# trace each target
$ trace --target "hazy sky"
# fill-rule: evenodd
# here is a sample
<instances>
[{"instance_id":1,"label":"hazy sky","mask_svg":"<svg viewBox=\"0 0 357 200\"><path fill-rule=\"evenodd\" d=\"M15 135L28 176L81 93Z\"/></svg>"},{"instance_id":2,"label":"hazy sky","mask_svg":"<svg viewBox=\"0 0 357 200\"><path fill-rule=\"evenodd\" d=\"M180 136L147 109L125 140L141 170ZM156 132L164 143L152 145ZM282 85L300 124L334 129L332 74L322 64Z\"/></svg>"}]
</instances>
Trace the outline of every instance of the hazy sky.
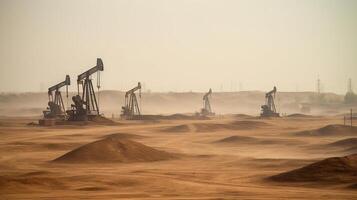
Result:
<instances>
[{"instance_id":1,"label":"hazy sky","mask_svg":"<svg viewBox=\"0 0 357 200\"><path fill-rule=\"evenodd\" d=\"M244 90L270 90L275 85L282 91L296 91L315 90L317 76L319 76L326 92L346 93L347 78L352 78L357 85L357 1L353 0L185 0L101 0L94 1L84 0L0 0L0 91L39 91L63 80L66 74L70 75L73 81L72 90L76 90L75 81L78 74L95 65L97 56L103 59L105 70L102 74L103 89L127 90L134 86L138 81L145 82L146 88L156 91L207 91L211 86L213 90L224 90L239 89L239 81Z\"/></svg>"}]
</instances>

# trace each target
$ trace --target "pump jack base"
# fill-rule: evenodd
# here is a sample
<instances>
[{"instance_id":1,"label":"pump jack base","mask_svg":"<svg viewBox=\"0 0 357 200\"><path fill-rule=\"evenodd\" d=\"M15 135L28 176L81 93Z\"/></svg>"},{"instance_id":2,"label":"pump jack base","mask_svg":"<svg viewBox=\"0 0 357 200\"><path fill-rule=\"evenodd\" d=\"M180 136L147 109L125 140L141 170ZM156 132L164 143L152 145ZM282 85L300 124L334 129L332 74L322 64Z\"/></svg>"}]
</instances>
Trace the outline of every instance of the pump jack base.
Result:
<instances>
[{"instance_id":1,"label":"pump jack base","mask_svg":"<svg viewBox=\"0 0 357 200\"><path fill-rule=\"evenodd\" d=\"M42 126L52 126L56 125L56 119L52 118L43 118L45 119L40 119L39 121L39 125Z\"/></svg>"},{"instance_id":2,"label":"pump jack base","mask_svg":"<svg viewBox=\"0 0 357 200\"><path fill-rule=\"evenodd\" d=\"M91 115L86 118L88 120L70 120L51 118L44 118L39 120L39 125L42 126L47 126L66 125L86 125L90 124L109 125L113 125L117 124L113 121L103 116L99 115Z\"/></svg>"},{"instance_id":3,"label":"pump jack base","mask_svg":"<svg viewBox=\"0 0 357 200\"><path fill-rule=\"evenodd\" d=\"M263 114L263 113L259 116L262 118L276 117L280 117L280 114L279 113L275 113Z\"/></svg>"}]
</instances>

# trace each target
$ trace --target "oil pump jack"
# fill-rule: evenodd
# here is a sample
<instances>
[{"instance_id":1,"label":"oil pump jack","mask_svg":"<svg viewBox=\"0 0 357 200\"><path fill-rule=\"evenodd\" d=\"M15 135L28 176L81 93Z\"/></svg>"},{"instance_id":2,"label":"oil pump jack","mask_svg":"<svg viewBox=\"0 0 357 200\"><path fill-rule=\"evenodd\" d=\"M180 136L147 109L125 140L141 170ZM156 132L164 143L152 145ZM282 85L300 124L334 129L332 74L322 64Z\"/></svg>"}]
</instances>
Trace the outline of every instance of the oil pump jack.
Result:
<instances>
[{"instance_id":1,"label":"oil pump jack","mask_svg":"<svg viewBox=\"0 0 357 200\"><path fill-rule=\"evenodd\" d=\"M203 108L201 110L201 115L206 116L213 115L216 113L213 113L211 107L209 99L210 95L211 97L212 91L210 88L209 90L203 97Z\"/></svg>"},{"instance_id":2,"label":"oil pump jack","mask_svg":"<svg viewBox=\"0 0 357 200\"><path fill-rule=\"evenodd\" d=\"M265 105L262 105L261 107L262 111L261 113L261 117L279 117L279 113L276 112L276 108L275 103L274 101L277 90L275 86L274 86L273 90L269 91L271 92L266 93L265 98Z\"/></svg>"},{"instance_id":3,"label":"oil pump jack","mask_svg":"<svg viewBox=\"0 0 357 200\"><path fill-rule=\"evenodd\" d=\"M102 60L99 58L97 58L97 65L88 70L78 76L77 81L77 86L78 94L72 97L73 103L75 103L71 105L71 110L68 110L67 112L70 121L82 121L93 120L93 118L100 115L97 97L96 97L91 77L92 74L97 73L97 87L99 91L100 85L100 71L104 71L104 66ZM82 87L82 96L80 96L80 84Z\"/></svg>"},{"instance_id":4,"label":"oil pump jack","mask_svg":"<svg viewBox=\"0 0 357 200\"><path fill-rule=\"evenodd\" d=\"M127 119L136 119L140 118L141 115L139 106L135 92L138 90L139 90L139 98L141 98L141 84L142 83L138 82L138 85L130 90L126 92L125 97L125 104L126 105L122 106L122 110L121 117Z\"/></svg>"},{"instance_id":5,"label":"oil pump jack","mask_svg":"<svg viewBox=\"0 0 357 200\"><path fill-rule=\"evenodd\" d=\"M49 100L47 110L43 111L44 119L57 119L64 120L66 117L65 112L65 108L60 90L62 87L66 86L66 95L68 99L68 87L70 84L70 79L69 75L66 75L66 77L64 81L57 84L53 86L48 89L48 96ZM54 95L53 97L53 93L54 91Z\"/></svg>"}]
</instances>

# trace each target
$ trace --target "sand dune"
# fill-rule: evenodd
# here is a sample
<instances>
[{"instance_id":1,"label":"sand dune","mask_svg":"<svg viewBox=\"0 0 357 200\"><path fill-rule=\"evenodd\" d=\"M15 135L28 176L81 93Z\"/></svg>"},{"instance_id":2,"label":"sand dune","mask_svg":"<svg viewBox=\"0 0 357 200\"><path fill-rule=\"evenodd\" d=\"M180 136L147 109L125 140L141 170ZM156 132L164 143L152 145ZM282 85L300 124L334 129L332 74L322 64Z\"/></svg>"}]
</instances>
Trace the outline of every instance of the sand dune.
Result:
<instances>
[{"instance_id":1,"label":"sand dune","mask_svg":"<svg viewBox=\"0 0 357 200\"><path fill-rule=\"evenodd\" d=\"M213 142L216 143L258 143L259 141L260 140L254 137L242 136L229 136L231 137L227 137Z\"/></svg>"},{"instance_id":2,"label":"sand dune","mask_svg":"<svg viewBox=\"0 0 357 200\"><path fill-rule=\"evenodd\" d=\"M234 115L214 116L209 120L186 119L170 120L156 120L154 124L147 120L139 121L116 120L119 125L93 125L82 126L78 124L47 127L25 125L38 118L0 118L0 122L4 125L0 129L0 199L143 199L295 199L356 199L355 185L357 181L348 173L342 173L340 169L323 170L323 177L334 176L339 177L328 184L318 176L320 169L306 173L319 178L310 183L293 181L275 182L266 179L279 173L293 170L324 158L345 155L344 146L352 147L353 139L347 141L348 137L286 137L292 131L316 130L324 125L341 123L341 117L330 117L302 118L298 120L283 118L270 119L238 118ZM344 164L338 163L337 168ZM196 125L202 126L204 131ZM312 145L315 149L309 149Z\"/></svg>"},{"instance_id":3,"label":"sand dune","mask_svg":"<svg viewBox=\"0 0 357 200\"><path fill-rule=\"evenodd\" d=\"M127 139L122 139L115 137L108 137L104 139L87 144L67 153L60 157L52 161L58 163L95 163L128 162L144 162L165 160L177 158L177 156L164 151L157 150L137 142L132 141Z\"/></svg>"},{"instance_id":4,"label":"sand dune","mask_svg":"<svg viewBox=\"0 0 357 200\"><path fill-rule=\"evenodd\" d=\"M171 126L167 128L161 129L162 132L174 132L172 133L177 132L188 132L190 131L190 127L188 125L184 124L183 125Z\"/></svg>"},{"instance_id":5,"label":"sand dune","mask_svg":"<svg viewBox=\"0 0 357 200\"><path fill-rule=\"evenodd\" d=\"M292 118L315 118L315 116L309 115L299 113L296 113L288 115L285 117Z\"/></svg>"},{"instance_id":6,"label":"sand dune","mask_svg":"<svg viewBox=\"0 0 357 200\"><path fill-rule=\"evenodd\" d=\"M176 113L178 114L166 115L143 115L138 117L138 119L145 120L206 120L210 119L209 117L197 115L191 114L180 114Z\"/></svg>"},{"instance_id":7,"label":"sand dune","mask_svg":"<svg viewBox=\"0 0 357 200\"><path fill-rule=\"evenodd\" d=\"M259 121L235 121L229 124L235 127L235 128L242 129L251 129L260 128L264 128L268 126L270 126L270 124L265 122Z\"/></svg>"},{"instance_id":8,"label":"sand dune","mask_svg":"<svg viewBox=\"0 0 357 200\"><path fill-rule=\"evenodd\" d=\"M287 172L276 175L270 178L275 181L292 182L316 182L320 181L334 183L354 182L357 181L357 154L347 156L343 157L336 157L328 158L318 162L308 165L304 167Z\"/></svg>"},{"instance_id":9,"label":"sand dune","mask_svg":"<svg viewBox=\"0 0 357 200\"><path fill-rule=\"evenodd\" d=\"M318 129L303 131L297 132L292 134L292 135L299 136L346 136L357 135L357 127L355 126L351 127L342 125L335 124L333 125L328 125L324 127Z\"/></svg>"},{"instance_id":10,"label":"sand dune","mask_svg":"<svg viewBox=\"0 0 357 200\"><path fill-rule=\"evenodd\" d=\"M329 144L326 146L338 147L349 148L353 147L357 147L357 138L348 138L346 139L340 140Z\"/></svg>"},{"instance_id":11,"label":"sand dune","mask_svg":"<svg viewBox=\"0 0 357 200\"><path fill-rule=\"evenodd\" d=\"M346 139L339 140L335 142L334 142L324 145L323 146L323 147L328 148L337 149L343 152L350 153L357 153L357 138L348 138Z\"/></svg>"},{"instance_id":12,"label":"sand dune","mask_svg":"<svg viewBox=\"0 0 357 200\"><path fill-rule=\"evenodd\" d=\"M214 141L214 143L223 144L234 144L238 145L247 144L266 145L289 145L293 144L297 145L302 143L300 141L285 139L269 139L253 137L245 136L240 136L234 135L236 136L232 136L221 139L220 140Z\"/></svg>"},{"instance_id":13,"label":"sand dune","mask_svg":"<svg viewBox=\"0 0 357 200\"><path fill-rule=\"evenodd\" d=\"M106 136L102 136L99 138L105 138L103 139L107 138L120 139L140 139L146 137L146 136L139 135L135 134L123 133L111 133L113 134L104 135Z\"/></svg>"},{"instance_id":14,"label":"sand dune","mask_svg":"<svg viewBox=\"0 0 357 200\"><path fill-rule=\"evenodd\" d=\"M66 187L62 178L54 177L52 176L53 174L49 172L45 171L36 171L28 173L15 175L16 176L0 176L0 190L6 191L8 192L15 193L26 190L41 190L66 189Z\"/></svg>"},{"instance_id":15,"label":"sand dune","mask_svg":"<svg viewBox=\"0 0 357 200\"><path fill-rule=\"evenodd\" d=\"M7 187L12 187L16 190L15 188L18 188L24 186L30 186L34 187L38 186L42 188L44 187L49 188L53 188L60 189L62 185L60 181L59 182L56 178L40 177L16 177L10 176L12 177L5 176L1 176L0 179L0 187L6 186Z\"/></svg>"},{"instance_id":16,"label":"sand dune","mask_svg":"<svg viewBox=\"0 0 357 200\"><path fill-rule=\"evenodd\" d=\"M357 138L352 138L336 139L333 136L334 140L332 143L328 138L329 142L322 144L311 144L304 146L306 149L312 153L320 153L324 154L329 153L333 155L334 156L341 156L346 155L353 154L357 153ZM314 138L318 138L320 137L316 137Z\"/></svg>"},{"instance_id":17,"label":"sand dune","mask_svg":"<svg viewBox=\"0 0 357 200\"><path fill-rule=\"evenodd\" d=\"M74 148L80 146L80 143L76 142L40 142L42 143L36 142L15 142L7 144L13 146L14 148L15 149L23 151L37 151L56 150L69 150Z\"/></svg>"},{"instance_id":18,"label":"sand dune","mask_svg":"<svg viewBox=\"0 0 357 200\"><path fill-rule=\"evenodd\" d=\"M235 118L248 119L254 118L254 116L245 114L235 114L233 115Z\"/></svg>"},{"instance_id":19,"label":"sand dune","mask_svg":"<svg viewBox=\"0 0 357 200\"><path fill-rule=\"evenodd\" d=\"M217 131L226 129L227 130L243 130L254 129L265 128L271 125L265 122L255 121L232 121L234 122L224 123L195 123L193 124L196 129L197 132L204 132Z\"/></svg>"}]
</instances>

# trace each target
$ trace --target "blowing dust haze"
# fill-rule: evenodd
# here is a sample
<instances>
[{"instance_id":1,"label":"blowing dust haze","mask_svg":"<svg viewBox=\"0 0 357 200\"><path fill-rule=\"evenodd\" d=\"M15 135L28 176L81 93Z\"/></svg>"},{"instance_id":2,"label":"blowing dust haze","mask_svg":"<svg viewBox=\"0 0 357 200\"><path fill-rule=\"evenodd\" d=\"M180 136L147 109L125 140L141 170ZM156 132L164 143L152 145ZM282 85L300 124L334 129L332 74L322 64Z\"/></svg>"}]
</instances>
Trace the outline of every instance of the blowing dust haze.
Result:
<instances>
[{"instance_id":1,"label":"blowing dust haze","mask_svg":"<svg viewBox=\"0 0 357 200\"><path fill-rule=\"evenodd\" d=\"M161 199L165 200L184 199L242 199L257 200L290 199L298 200L357 199L357 95L354 86L357 81L357 1L352 0L107 0L0 0L0 199L12 200L29 199L94 199Z\"/></svg>"},{"instance_id":2,"label":"blowing dust haze","mask_svg":"<svg viewBox=\"0 0 357 200\"><path fill-rule=\"evenodd\" d=\"M327 0L310 1L274 0L265 1L259 0L248 1L188 0L114 1L87 1L1 0L0 5L0 24L1 28L0 41L0 57L2 61L0 69L0 92L11 92L46 91L48 85L60 80L67 74L73 77L92 66L98 56L104 60L106 68L103 74L103 90L125 90L140 81L144 83L146 89L160 92L205 91L210 87L215 91L259 90L264 91L270 90L273 84L279 86L280 91L316 91L316 78L321 78L324 85L324 91L345 94L348 77L357 80L357 37L357 2L352 0L337 1ZM75 85L69 89L75 91Z\"/></svg>"}]
</instances>

